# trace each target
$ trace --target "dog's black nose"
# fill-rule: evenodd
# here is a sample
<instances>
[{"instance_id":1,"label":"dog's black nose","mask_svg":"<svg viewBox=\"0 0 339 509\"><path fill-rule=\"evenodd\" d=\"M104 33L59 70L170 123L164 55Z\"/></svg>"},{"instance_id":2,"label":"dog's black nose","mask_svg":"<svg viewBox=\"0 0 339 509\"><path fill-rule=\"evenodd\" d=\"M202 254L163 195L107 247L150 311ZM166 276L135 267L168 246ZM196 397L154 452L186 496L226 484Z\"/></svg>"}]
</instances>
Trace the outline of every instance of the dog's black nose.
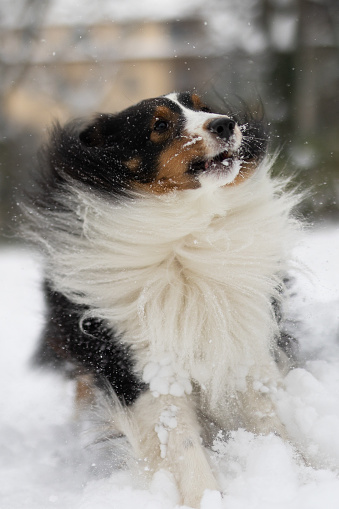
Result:
<instances>
[{"instance_id":1,"label":"dog's black nose","mask_svg":"<svg viewBox=\"0 0 339 509\"><path fill-rule=\"evenodd\" d=\"M230 137L234 132L235 126L235 122L231 119L226 117L221 117L213 120L209 123L208 128L211 132L216 134L219 137L225 140L229 139Z\"/></svg>"}]
</instances>

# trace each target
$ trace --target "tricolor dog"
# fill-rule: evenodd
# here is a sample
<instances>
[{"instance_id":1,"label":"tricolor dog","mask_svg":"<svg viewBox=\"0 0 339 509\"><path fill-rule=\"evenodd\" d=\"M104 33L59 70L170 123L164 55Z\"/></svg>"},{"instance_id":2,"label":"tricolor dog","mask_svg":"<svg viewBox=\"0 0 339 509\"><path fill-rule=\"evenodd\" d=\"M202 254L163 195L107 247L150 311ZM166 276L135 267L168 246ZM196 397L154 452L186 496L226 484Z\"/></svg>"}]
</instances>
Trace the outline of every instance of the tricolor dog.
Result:
<instances>
[{"instance_id":1,"label":"tricolor dog","mask_svg":"<svg viewBox=\"0 0 339 509\"><path fill-rule=\"evenodd\" d=\"M241 426L257 434L275 433L285 438L287 433L276 413L271 396L280 378L276 356L279 331L274 306L281 298L285 275L298 224L291 212L297 200L284 190L282 181L271 177L270 172L274 159L266 155L267 137L261 122L249 118L241 122L230 112L219 112L209 108L197 94L173 93L144 101L117 114L100 114L89 122L75 121L63 127L55 126L41 154L41 170L27 210L31 222L30 235L45 252L46 324L40 348L40 357L54 360L78 377L80 395L84 380L103 391L110 392L112 429L126 435L135 449L134 453L151 474L165 468L175 476L184 505L197 507L205 489L218 489L218 481L209 463L205 448L213 438L213 430L229 430Z\"/></svg>"}]
</instances>

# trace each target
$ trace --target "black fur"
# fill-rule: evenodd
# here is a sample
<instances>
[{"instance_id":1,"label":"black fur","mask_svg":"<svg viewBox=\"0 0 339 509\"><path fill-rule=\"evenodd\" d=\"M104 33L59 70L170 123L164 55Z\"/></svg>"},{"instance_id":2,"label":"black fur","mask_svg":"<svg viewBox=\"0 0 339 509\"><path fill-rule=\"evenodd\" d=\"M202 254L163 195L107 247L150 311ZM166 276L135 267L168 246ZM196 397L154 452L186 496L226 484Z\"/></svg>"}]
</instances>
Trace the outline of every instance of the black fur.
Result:
<instances>
[{"instance_id":1,"label":"black fur","mask_svg":"<svg viewBox=\"0 0 339 509\"><path fill-rule=\"evenodd\" d=\"M60 293L53 291L45 282L45 297L47 306L46 327L34 360L38 364L46 365L55 369L60 369L72 376L90 373L94 376L94 381L97 385L106 388L107 381L113 388L119 399L127 404L131 404L145 387L136 377L133 371L133 358L130 351L110 329L106 327L103 321L93 318L81 320L87 308L77 306Z\"/></svg>"},{"instance_id":2,"label":"black fur","mask_svg":"<svg viewBox=\"0 0 339 509\"><path fill-rule=\"evenodd\" d=\"M157 166L156 161L165 144L154 144L150 141L151 127L151 120L155 107L163 105L170 106L172 110L180 109L166 98L158 98L148 101L144 101L117 114L100 114L85 127L83 121L73 121L62 127L56 123L50 134L49 143L44 146L40 152L40 167L42 171L42 178L38 179L37 185L41 190L40 195L50 203L56 188L62 186L66 181L74 180L105 193L109 193L110 197L126 196L131 188L133 182L152 182L156 175ZM127 163L135 157L141 158L140 168L134 173L128 168ZM180 136L179 129L176 136Z\"/></svg>"}]
</instances>

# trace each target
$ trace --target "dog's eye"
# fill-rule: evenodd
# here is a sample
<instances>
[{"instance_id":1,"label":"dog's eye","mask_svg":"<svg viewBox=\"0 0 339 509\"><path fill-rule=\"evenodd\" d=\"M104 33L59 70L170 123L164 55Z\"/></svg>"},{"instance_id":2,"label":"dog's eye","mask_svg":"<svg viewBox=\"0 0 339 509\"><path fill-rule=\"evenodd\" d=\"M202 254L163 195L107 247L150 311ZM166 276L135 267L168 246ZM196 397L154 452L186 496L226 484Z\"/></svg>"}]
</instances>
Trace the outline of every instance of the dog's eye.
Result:
<instances>
[{"instance_id":1,"label":"dog's eye","mask_svg":"<svg viewBox=\"0 0 339 509\"><path fill-rule=\"evenodd\" d=\"M211 113L211 109L207 107L206 108L205 106L201 108L200 111L208 113Z\"/></svg>"},{"instance_id":2,"label":"dog's eye","mask_svg":"<svg viewBox=\"0 0 339 509\"><path fill-rule=\"evenodd\" d=\"M153 128L155 132L161 133L165 132L168 128L169 127L169 123L166 121L162 119L158 119L155 123Z\"/></svg>"}]
</instances>

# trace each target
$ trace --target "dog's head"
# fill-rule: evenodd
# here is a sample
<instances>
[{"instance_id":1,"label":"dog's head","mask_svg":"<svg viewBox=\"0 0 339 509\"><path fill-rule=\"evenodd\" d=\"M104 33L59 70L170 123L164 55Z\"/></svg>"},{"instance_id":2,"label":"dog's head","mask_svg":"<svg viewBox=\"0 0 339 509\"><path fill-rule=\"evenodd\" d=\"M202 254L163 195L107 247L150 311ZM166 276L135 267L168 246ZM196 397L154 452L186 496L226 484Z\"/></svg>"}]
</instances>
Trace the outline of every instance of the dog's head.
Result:
<instances>
[{"instance_id":1,"label":"dog's head","mask_svg":"<svg viewBox=\"0 0 339 509\"><path fill-rule=\"evenodd\" d=\"M141 190L161 194L176 190L194 189L200 187L207 179L215 179L222 185L233 185L241 182L252 174L266 149L266 139L261 124L256 121L238 122L231 113L226 114L215 111L205 104L198 95L187 93L173 93L168 95L143 101L116 114L100 114L93 121L78 132L70 126L55 135L52 152L59 160L51 165L60 167L63 173L102 190L116 193L132 190Z\"/></svg>"}]
</instances>

